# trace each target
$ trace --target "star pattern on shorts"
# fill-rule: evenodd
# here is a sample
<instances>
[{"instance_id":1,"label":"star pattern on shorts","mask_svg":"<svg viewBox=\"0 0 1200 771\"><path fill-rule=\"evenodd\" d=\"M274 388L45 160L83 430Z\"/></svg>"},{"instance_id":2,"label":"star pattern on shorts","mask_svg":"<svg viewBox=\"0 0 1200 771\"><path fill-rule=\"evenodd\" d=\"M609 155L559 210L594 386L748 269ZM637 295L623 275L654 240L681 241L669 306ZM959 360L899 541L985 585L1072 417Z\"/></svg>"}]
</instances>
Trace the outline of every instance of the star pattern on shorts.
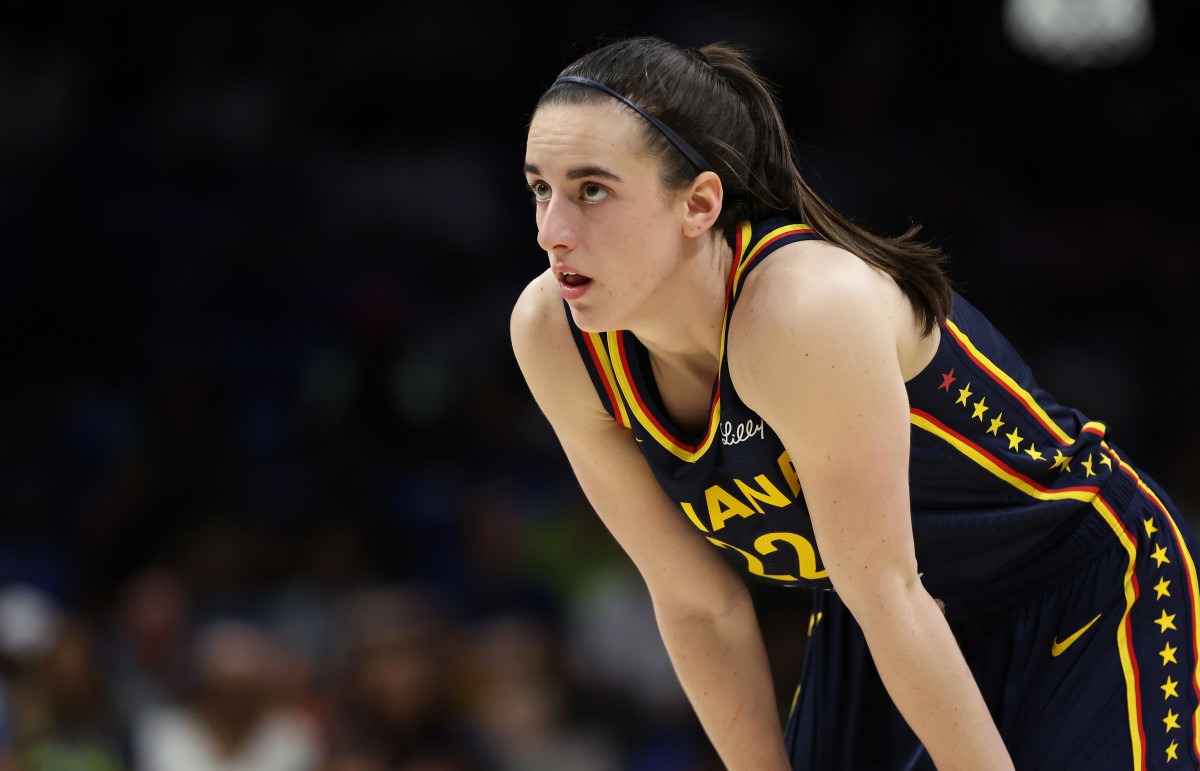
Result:
<instances>
[{"instance_id":1,"label":"star pattern on shorts","mask_svg":"<svg viewBox=\"0 0 1200 771\"><path fill-rule=\"evenodd\" d=\"M1090 490L1099 495L1104 488L1106 475L1121 472L1139 482L1136 475L1104 441L1105 425L1091 422L1071 430L1070 426L1057 424L1031 394L1025 392L992 363L973 356L959 360L963 372L954 367L929 378L929 390L946 393L939 419L949 411L948 427L990 456L1049 490ZM1191 648L1177 640L1180 626L1190 630L1192 622L1189 614L1180 619L1172 590L1175 576L1161 573L1174 570L1171 540L1157 541L1164 520L1154 514L1142 520L1145 541L1133 521L1126 532L1134 542L1142 561L1151 562L1159 577L1146 576L1145 588L1153 583L1154 601L1146 591L1143 602L1160 604L1158 618L1146 614L1158 628L1164 644L1158 652L1162 665L1161 679L1143 680L1146 691L1140 698L1148 698L1157 681L1164 708L1173 698L1184 704L1190 693L1185 669L1191 658ZM1155 753L1165 750L1167 761L1178 760L1179 741L1168 742L1170 732L1183 728L1181 715L1191 713L1169 709L1147 717L1147 722L1162 719L1165 734L1152 745ZM1050 471L1057 471L1062 481L1052 481ZM1174 593L1187 595L1187 584ZM963 387L951 388L962 380ZM1184 651L1182 664L1178 654Z\"/></svg>"},{"instance_id":2,"label":"star pattern on shorts","mask_svg":"<svg viewBox=\"0 0 1200 771\"><path fill-rule=\"evenodd\" d=\"M1056 449L1053 461L1052 469L1059 469L1061 473L1070 472L1070 463L1073 458L1071 456L1063 454L1061 450Z\"/></svg>"},{"instance_id":3,"label":"star pattern on shorts","mask_svg":"<svg viewBox=\"0 0 1200 771\"><path fill-rule=\"evenodd\" d=\"M1186 677L1175 678L1176 668L1181 666L1177 654L1181 647L1172 644L1170 631L1179 632L1176 623L1177 613L1168 613L1166 607L1160 607L1160 616L1153 621L1160 627L1160 634L1165 636L1163 647L1158 653L1162 661L1165 679L1159 687L1163 694L1163 703L1173 699L1182 699L1179 688L1182 682L1186 682ZM1160 571L1171 562L1168 552L1169 539L1165 544L1157 541L1155 537L1160 531L1154 515L1142 519L1148 548L1153 547L1150 557L1154 562L1154 568ZM1164 604L1164 599L1173 597L1170 590L1172 581L1160 572L1157 583L1153 586L1156 602ZM1162 719L1165 735L1181 727L1180 714L1169 708ZM1178 760L1178 742L1173 741L1165 747L1167 761ZM1191 623L1186 614L1180 624L1187 629ZM1109 456L1102 456L1101 461L1107 460ZM1171 737L1167 736L1161 741L1165 742Z\"/></svg>"}]
</instances>

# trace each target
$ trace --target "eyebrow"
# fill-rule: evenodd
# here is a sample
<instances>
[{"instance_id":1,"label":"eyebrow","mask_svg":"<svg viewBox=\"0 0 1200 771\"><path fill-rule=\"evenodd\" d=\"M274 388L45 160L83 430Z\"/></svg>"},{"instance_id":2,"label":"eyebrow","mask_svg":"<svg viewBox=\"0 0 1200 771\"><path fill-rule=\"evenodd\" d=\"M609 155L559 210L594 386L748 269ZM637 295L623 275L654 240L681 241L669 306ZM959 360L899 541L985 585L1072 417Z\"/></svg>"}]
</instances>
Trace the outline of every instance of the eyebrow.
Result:
<instances>
[{"instance_id":1,"label":"eyebrow","mask_svg":"<svg viewBox=\"0 0 1200 771\"><path fill-rule=\"evenodd\" d=\"M569 180L575 180L588 177L596 177L608 179L618 182L624 181L618 175L601 167L595 166L585 166L571 169L566 172L566 178ZM524 172L536 175L541 175L539 168L535 165L530 163L524 163Z\"/></svg>"}]
</instances>

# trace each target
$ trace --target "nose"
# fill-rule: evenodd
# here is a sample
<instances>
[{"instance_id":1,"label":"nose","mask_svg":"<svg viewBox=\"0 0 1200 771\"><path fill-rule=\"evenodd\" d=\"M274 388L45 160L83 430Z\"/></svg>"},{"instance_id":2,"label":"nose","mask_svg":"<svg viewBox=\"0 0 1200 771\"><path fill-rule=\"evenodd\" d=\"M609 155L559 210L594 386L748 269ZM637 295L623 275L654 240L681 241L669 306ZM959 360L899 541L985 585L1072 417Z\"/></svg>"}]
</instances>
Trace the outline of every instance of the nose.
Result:
<instances>
[{"instance_id":1,"label":"nose","mask_svg":"<svg viewBox=\"0 0 1200 771\"><path fill-rule=\"evenodd\" d=\"M569 202L557 196L552 196L541 210L538 220L538 244L548 253L565 253L575 248L577 241L574 219Z\"/></svg>"}]
</instances>

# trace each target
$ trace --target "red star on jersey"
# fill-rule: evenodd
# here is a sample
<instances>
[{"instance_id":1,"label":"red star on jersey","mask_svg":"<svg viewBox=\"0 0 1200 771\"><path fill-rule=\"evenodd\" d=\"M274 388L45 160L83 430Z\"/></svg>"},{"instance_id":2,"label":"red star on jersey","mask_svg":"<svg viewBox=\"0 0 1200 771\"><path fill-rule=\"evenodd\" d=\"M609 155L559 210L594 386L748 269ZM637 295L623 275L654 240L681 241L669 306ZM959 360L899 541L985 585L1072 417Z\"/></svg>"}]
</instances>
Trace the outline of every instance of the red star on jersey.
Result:
<instances>
[{"instance_id":1,"label":"red star on jersey","mask_svg":"<svg viewBox=\"0 0 1200 771\"><path fill-rule=\"evenodd\" d=\"M943 379L941 386L939 386L939 390L944 390L949 392L951 384L958 379L954 376L954 369L952 368L948 373L944 373L941 375Z\"/></svg>"}]
</instances>

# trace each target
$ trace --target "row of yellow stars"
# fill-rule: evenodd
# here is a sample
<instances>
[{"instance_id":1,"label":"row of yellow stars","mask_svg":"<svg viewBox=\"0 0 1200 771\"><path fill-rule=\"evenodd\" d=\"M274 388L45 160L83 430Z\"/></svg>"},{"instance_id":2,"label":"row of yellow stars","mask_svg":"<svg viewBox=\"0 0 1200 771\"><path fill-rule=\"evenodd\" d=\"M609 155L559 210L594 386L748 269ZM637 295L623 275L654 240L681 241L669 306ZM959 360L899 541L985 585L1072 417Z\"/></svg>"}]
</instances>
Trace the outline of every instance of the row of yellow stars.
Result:
<instances>
[{"instance_id":1,"label":"row of yellow stars","mask_svg":"<svg viewBox=\"0 0 1200 771\"><path fill-rule=\"evenodd\" d=\"M986 394L972 405L967 403L972 394L969 381L964 388L959 389L959 398L954 403L974 409L972 417L983 423L985 415L991 408L986 405ZM1018 428L1014 427L1012 431L1003 435L1009 440L1008 450L1019 452L1023 451L1034 460L1046 460L1045 455L1037 449L1034 442L1030 441L1027 449L1021 450L1021 444L1026 441L1025 437L1020 436ZM1066 455L1059 449L1055 449L1052 468L1057 468L1062 473L1071 472L1070 465L1075 456ZM986 433L999 437L1001 428L1007 425L1003 420L1003 413L999 412L996 418L991 418ZM1087 459L1079 462L1085 473L1085 478L1095 476L1093 453L1089 453ZM1102 453L1098 462L1110 471L1112 470L1112 459Z\"/></svg>"},{"instance_id":2,"label":"row of yellow stars","mask_svg":"<svg viewBox=\"0 0 1200 771\"><path fill-rule=\"evenodd\" d=\"M1154 622L1160 626L1160 634L1166 634L1167 630L1177 630L1174 622L1177 614L1168 614L1164 608L1159 618ZM1164 668L1169 663L1178 665L1176 654L1179 648L1166 641L1163 648L1159 653L1163 661ZM1160 687L1164 694L1164 701L1173 697L1179 698L1178 687L1180 683L1168 674L1166 681ZM1179 715L1169 708L1166 716L1163 720L1166 733L1180 728ZM1157 600L1161 601L1163 597L1170 597L1170 580L1160 576L1160 580L1154 587ZM1166 546L1157 545L1151 557L1155 562L1158 569L1164 564L1169 564L1170 560L1166 554ZM1166 750L1166 761L1178 760L1178 742L1173 740ZM1151 516L1143 521L1148 538L1152 538L1158 530Z\"/></svg>"},{"instance_id":3,"label":"row of yellow stars","mask_svg":"<svg viewBox=\"0 0 1200 771\"><path fill-rule=\"evenodd\" d=\"M958 389L959 396L955 403L972 409L972 417L983 423L986 414L991 408L986 405L986 394L972 404L967 403L973 393L968 382L965 387ZM1044 454L1038 450L1032 440L1023 451L1020 446L1027 440L1019 434L1018 428L1014 427L1012 431L1003 435L1009 440L1008 450L1019 452L1024 452L1034 460L1046 460ZM1058 468L1062 474L1071 471L1070 465L1075 456L1063 455L1060 449L1056 449L1051 468ZM1179 698L1178 687L1180 683L1169 674L1161 687L1164 693L1164 700ZM1163 635L1168 629L1178 631L1174 623L1177 614L1168 614L1164 608L1156 621ZM1162 658L1164 667L1169 663L1179 665L1176 656L1178 649L1167 641L1159 654ZM1181 728L1179 721L1180 715L1170 708L1163 721L1166 733ZM1006 425L1001 411L995 418L991 418L986 433L999 437L1001 428ZM1157 600L1170 596L1170 581L1162 576L1154 588ZM1166 547L1159 545L1151 555L1158 568L1170 561L1166 554ZM1093 454L1089 453L1087 459L1079 462L1085 473L1085 478L1095 476ZM1179 743L1174 739L1166 749L1166 761L1178 760ZM1150 517L1143 522L1149 538L1159 531ZM1102 453L1098 462L1111 472L1113 460ZM948 391L950 383L954 380L952 371L943 376L943 388Z\"/></svg>"}]
</instances>

